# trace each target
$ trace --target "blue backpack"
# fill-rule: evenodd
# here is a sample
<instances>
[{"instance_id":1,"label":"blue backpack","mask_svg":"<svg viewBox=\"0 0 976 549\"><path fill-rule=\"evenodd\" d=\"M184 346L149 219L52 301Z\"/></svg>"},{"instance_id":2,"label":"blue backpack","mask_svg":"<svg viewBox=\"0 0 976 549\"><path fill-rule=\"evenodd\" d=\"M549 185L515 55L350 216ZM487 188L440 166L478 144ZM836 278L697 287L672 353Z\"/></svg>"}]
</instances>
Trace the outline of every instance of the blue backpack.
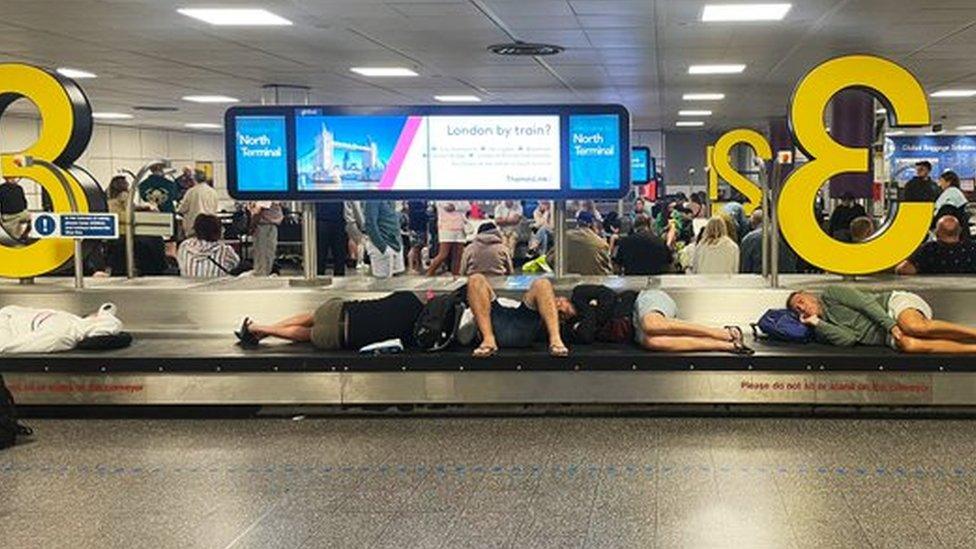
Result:
<instances>
[{"instance_id":1,"label":"blue backpack","mask_svg":"<svg viewBox=\"0 0 976 549\"><path fill-rule=\"evenodd\" d=\"M771 309L766 311L758 321L751 325L757 339L764 338L793 343L808 343L814 339L814 332L812 328L802 323L797 314L788 309Z\"/></svg>"}]
</instances>

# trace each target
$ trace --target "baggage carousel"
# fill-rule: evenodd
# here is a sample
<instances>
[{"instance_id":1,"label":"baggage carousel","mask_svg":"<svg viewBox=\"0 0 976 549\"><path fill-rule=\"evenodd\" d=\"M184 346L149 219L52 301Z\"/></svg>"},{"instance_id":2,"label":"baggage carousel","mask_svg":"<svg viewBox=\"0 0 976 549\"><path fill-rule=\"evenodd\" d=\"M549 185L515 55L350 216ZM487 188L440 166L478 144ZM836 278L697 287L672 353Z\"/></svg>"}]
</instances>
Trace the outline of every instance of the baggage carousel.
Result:
<instances>
[{"instance_id":1,"label":"baggage carousel","mask_svg":"<svg viewBox=\"0 0 976 549\"><path fill-rule=\"evenodd\" d=\"M710 353L677 354L649 353L631 345L574 346L570 358L550 358L544 349L504 350L490 359L473 359L468 348L438 353L408 352L400 355L366 356L350 352L324 353L304 344L267 344L253 351L239 348L230 333L244 315L269 320L311 309L327 297L371 298L395 289L442 291L461 286L464 280L412 278L383 281L353 278L310 287L298 286L288 279L190 281L177 279L101 280L82 291L70 290L70 281L43 280L32 286L0 285L0 303L55 307L81 313L113 300L136 340L131 348L113 351L77 351L48 355L11 355L0 358L0 371L22 405L247 405L252 406L440 404L774 404L916 407L976 407L976 356L903 355L884 348L835 348L817 344L792 345L755 341L756 355L749 357ZM759 276L572 279L554 281L561 293L582 282L596 282L619 288L662 287L674 295L684 318L708 323L749 325L767 308L781 306L791 289L817 287L840 281L831 277L786 277L783 289L767 289ZM856 282L866 289L912 288L930 301L939 316L976 325L976 295L963 279L906 279L880 278ZM517 295L531 280L523 276L493 281L500 294Z\"/></svg>"}]
</instances>

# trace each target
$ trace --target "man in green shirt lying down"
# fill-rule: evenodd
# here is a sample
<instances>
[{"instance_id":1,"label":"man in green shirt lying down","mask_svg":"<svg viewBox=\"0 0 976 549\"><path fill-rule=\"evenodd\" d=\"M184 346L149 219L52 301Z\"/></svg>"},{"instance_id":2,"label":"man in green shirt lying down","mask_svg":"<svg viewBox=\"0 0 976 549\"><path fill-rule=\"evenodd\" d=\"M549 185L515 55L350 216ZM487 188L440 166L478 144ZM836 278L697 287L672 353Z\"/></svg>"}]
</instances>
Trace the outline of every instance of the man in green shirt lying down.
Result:
<instances>
[{"instance_id":1,"label":"man in green shirt lying down","mask_svg":"<svg viewBox=\"0 0 976 549\"><path fill-rule=\"evenodd\" d=\"M931 307L919 296L913 293L900 291L884 292L866 292L848 287L830 286L819 297L809 291L796 291L788 297L787 306L799 315L803 323L813 327L818 340L839 346L869 345L878 346L887 345L896 350L908 353L976 354L976 328L969 327L934 319Z\"/></svg>"}]
</instances>

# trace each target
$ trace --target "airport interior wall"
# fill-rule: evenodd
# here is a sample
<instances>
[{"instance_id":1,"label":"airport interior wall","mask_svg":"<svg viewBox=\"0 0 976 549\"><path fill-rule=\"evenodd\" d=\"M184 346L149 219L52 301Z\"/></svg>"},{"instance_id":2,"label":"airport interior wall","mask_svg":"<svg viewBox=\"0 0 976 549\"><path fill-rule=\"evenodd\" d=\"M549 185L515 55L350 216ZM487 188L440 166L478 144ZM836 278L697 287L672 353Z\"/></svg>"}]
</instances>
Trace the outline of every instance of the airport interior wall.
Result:
<instances>
[{"instance_id":1,"label":"airport interior wall","mask_svg":"<svg viewBox=\"0 0 976 549\"><path fill-rule=\"evenodd\" d=\"M91 140L85 152L76 163L89 171L103 187L107 187L111 177L123 169L136 171L149 161L160 158L170 159L175 170L187 165L193 166L196 161L212 162L214 167L214 182L221 199L230 203L231 199L226 193L226 181L222 131L199 132L104 124L95 122ZM36 141L41 123L38 118L8 115L0 119L0 151L20 151ZM28 185L30 208L40 208L40 192L34 185Z\"/></svg>"}]
</instances>

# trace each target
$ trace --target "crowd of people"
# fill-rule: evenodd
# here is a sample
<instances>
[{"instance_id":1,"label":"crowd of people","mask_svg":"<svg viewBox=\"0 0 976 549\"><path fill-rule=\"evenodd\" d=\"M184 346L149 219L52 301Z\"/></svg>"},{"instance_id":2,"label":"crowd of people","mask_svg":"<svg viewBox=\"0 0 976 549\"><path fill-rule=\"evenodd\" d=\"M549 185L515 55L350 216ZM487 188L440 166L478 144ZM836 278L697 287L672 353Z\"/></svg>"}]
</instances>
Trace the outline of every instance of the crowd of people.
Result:
<instances>
[{"instance_id":1,"label":"crowd of people","mask_svg":"<svg viewBox=\"0 0 976 549\"><path fill-rule=\"evenodd\" d=\"M497 275L550 272L557 261L564 261L566 273L597 276L626 275L759 273L762 269L763 211L754 208L747 216L741 197L711 204L704 193L666 195L652 202L639 198L621 208L617 202L601 204L586 200L568 204L564 259L554 250L554 205L548 201L427 201L423 200L322 202L316 205L318 274L344 276L351 270L364 269L380 279L405 274ZM281 202L237 203L230 212L224 211L217 192L202 173L186 166L176 178L169 178L161 166L154 166L132 198L129 180L121 174L113 178L107 188L108 210L119 215L123 235L127 230L129 205L137 209L172 215L177 221L173 237L136 236L136 271L141 275L177 274L189 277L217 277L250 273L254 276L267 276L280 271L279 229L287 219L298 221ZM934 202L932 236L893 271L900 275L976 273L976 249L969 231L968 200L954 171L945 171L936 182L930 177L931 165L923 160L916 165L916 175L903 190L903 200ZM878 228L875 219L851 193L842 196L822 226L825 232L839 241L860 242L871 238ZM0 227L13 241L30 241L30 215L24 191L15 178L6 178L0 186ZM91 272L116 275L126 272L124 240L105 242L96 253L88 253ZM780 237L778 264L780 273L813 272Z\"/></svg>"}]
</instances>

